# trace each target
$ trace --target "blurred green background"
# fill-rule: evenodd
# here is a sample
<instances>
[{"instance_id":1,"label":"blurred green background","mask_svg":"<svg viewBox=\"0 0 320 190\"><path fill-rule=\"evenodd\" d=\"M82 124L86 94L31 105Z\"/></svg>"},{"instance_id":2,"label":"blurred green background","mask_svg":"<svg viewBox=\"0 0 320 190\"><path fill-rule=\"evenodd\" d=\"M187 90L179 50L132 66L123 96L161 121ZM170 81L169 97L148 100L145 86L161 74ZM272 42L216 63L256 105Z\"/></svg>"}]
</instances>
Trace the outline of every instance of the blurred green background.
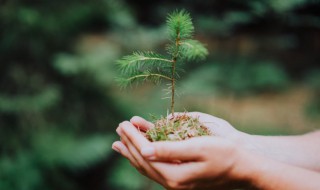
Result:
<instances>
[{"instance_id":1,"label":"blurred green background","mask_svg":"<svg viewBox=\"0 0 320 190\"><path fill-rule=\"evenodd\" d=\"M0 0L0 190L35 190L39 189L56 190L155 190L161 188L136 172L127 161L111 150L111 143L118 138L115 132L118 123L137 115L149 118L149 114L166 115L170 102L164 98L163 86L158 87L148 84L121 91L113 79L117 76L116 60L135 50L152 50L162 53L166 42L165 16L173 10L183 8L191 13L196 29L195 38L208 45L210 55L206 61L188 64L178 84L179 95L177 110L199 111L222 117L239 129L249 133L269 135L274 134L297 134L314 130L320 127L320 1L316 0L214 0L191 1L187 0L170 1L122 0Z\"/></svg>"}]
</instances>

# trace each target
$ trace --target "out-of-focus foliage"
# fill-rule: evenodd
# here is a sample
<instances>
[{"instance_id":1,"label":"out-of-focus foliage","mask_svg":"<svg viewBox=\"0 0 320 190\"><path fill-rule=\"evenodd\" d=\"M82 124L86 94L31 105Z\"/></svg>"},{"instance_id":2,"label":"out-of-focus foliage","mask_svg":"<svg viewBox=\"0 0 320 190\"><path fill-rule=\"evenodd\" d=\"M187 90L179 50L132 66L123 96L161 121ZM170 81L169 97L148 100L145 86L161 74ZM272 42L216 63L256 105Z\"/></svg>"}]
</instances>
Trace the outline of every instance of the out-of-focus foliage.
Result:
<instances>
[{"instance_id":1,"label":"out-of-focus foliage","mask_svg":"<svg viewBox=\"0 0 320 190\"><path fill-rule=\"evenodd\" d=\"M227 93L235 93L239 96L240 95L247 95L264 92L277 92L285 90L289 84L289 78L283 69L282 69L274 63L270 62L250 62L247 60L238 60L236 65L215 63L201 67L191 74L183 83L181 90L187 93L198 94L211 93L219 94L221 95Z\"/></svg>"},{"instance_id":2,"label":"out-of-focus foliage","mask_svg":"<svg viewBox=\"0 0 320 190\"><path fill-rule=\"evenodd\" d=\"M307 113L312 116L316 118L319 118L320 112L320 98L319 100L320 94L320 70L318 69L316 70L311 71L307 77L306 81L309 86L313 89L313 93L311 101L308 104L307 109Z\"/></svg>"},{"instance_id":3,"label":"out-of-focus foliage","mask_svg":"<svg viewBox=\"0 0 320 190\"><path fill-rule=\"evenodd\" d=\"M121 51L115 47L103 46L102 47L94 48L94 51L88 53L84 53L80 55L61 54L57 55L56 60L55 58L54 66L59 72L65 76L78 76L85 77L80 80L85 80L87 77L88 82L94 82L90 85L107 86L111 86L114 82L114 78L118 75L115 71L115 67L114 60L117 59Z\"/></svg>"},{"instance_id":4,"label":"out-of-focus foliage","mask_svg":"<svg viewBox=\"0 0 320 190\"><path fill-rule=\"evenodd\" d=\"M24 190L49 189L111 189L113 185L105 183L104 178L109 175L108 170L115 160L115 155L111 152L110 147L114 138L113 132L118 122L122 120L123 114L117 109L109 92L113 80L112 71L113 60L118 58L119 48L113 47L102 47L91 55L84 54L75 58L71 53L76 52L75 47L82 35L89 33L97 33L120 27L131 27L135 22L123 1L73 1L10 1L2 2L0 8L0 34L1 38L0 47L0 145L0 189Z\"/></svg>"},{"instance_id":5,"label":"out-of-focus foliage","mask_svg":"<svg viewBox=\"0 0 320 190\"><path fill-rule=\"evenodd\" d=\"M295 133L319 126L299 115L307 114L314 122L319 120L319 98L320 22L319 1L311 0L296 0L214 1L210 0L196 1L183 0L175 1L119 0L67 0L63 1L35 0L7 0L0 3L0 189L21 190L53 189L84 190L91 189L104 190L161 189L143 178L123 160L110 150L111 142L117 138L114 131L119 122L133 115L165 114L167 106L165 100L158 101L164 95L161 90L145 86L141 88L134 88L124 93L118 90L113 79L119 75L115 70L115 60L135 50L162 51L168 35L162 23L169 12L183 8L191 13L196 29L195 38L202 42L206 43L211 55L205 64L195 62L187 65L186 72L181 79L181 100L191 96L192 100L180 101L181 112L185 108L211 111L209 107L226 109L226 118L234 118L233 125L259 132L261 126L242 126L245 119L253 125L251 118L241 114L251 114L259 123L265 123L269 132L275 134L280 131ZM239 96L246 100L255 99L251 103L254 111L250 112L248 104L242 106ZM194 102L203 100L206 107L199 107ZM214 96L212 105L209 98L196 98L205 93L205 97ZM233 96L232 102L225 102L224 96ZM270 106L270 112L264 112L260 109ZM256 104L262 95L263 104ZM288 100L288 106L278 104ZM286 126L285 130L271 126ZM263 94L271 94L272 100ZM272 104L278 97L278 103Z\"/></svg>"}]
</instances>

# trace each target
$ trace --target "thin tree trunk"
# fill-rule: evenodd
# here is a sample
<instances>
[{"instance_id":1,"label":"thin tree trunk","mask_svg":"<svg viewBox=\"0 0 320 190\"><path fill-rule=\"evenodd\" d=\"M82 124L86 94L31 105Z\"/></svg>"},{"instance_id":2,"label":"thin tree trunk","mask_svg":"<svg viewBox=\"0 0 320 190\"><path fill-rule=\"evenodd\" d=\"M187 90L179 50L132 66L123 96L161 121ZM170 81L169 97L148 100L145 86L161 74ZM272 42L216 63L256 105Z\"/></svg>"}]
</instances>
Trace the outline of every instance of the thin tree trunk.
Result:
<instances>
[{"instance_id":1,"label":"thin tree trunk","mask_svg":"<svg viewBox=\"0 0 320 190\"><path fill-rule=\"evenodd\" d=\"M174 74L175 76L175 70L176 60L174 59L172 66L172 71L171 86L171 113L174 118L174 111L175 95L175 79Z\"/></svg>"}]
</instances>

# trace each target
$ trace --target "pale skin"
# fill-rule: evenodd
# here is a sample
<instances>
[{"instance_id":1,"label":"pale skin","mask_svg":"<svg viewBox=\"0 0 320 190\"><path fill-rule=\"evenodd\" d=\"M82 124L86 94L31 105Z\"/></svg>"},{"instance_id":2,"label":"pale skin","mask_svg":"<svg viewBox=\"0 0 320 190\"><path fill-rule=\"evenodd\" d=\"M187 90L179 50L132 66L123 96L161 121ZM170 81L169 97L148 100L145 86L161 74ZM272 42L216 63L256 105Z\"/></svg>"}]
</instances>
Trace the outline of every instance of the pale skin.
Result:
<instances>
[{"instance_id":1,"label":"pale skin","mask_svg":"<svg viewBox=\"0 0 320 190\"><path fill-rule=\"evenodd\" d=\"M320 189L320 140L320 132L315 132L299 136L259 136L251 135L238 131L227 122L223 120L210 115L197 112L187 113L195 117L199 117L200 121L206 124L213 132L215 136L203 137L198 137L183 141L175 142L149 142L145 137L143 133L154 125L140 117L134 117L129 121L122 122L117 129L122 141L115 141L112 148L126 157L137 170L144 175L159 183L167 189L175 190L200 189L198 190L215 189L231 189L238 188L272 190L286 189L295 190Z\"/></svg>"}]
</instances>

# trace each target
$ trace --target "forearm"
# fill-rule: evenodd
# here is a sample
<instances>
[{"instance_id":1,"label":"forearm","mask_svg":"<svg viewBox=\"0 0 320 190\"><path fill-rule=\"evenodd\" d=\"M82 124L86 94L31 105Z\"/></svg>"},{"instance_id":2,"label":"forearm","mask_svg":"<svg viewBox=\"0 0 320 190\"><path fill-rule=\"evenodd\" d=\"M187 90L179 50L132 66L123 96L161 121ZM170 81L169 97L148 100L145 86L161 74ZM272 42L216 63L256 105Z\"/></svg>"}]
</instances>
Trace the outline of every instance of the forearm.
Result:
<instances>
[{"instance_id":1,"label":"forearm","mask_svg":"<svg viewBox=\"0 0 320 190\"><path fill-rule=\"evenodd\" d=\"M240 176L246 181L250 184L253 189L266 190L276 190L280 189L285 190L302 190L313 190L320 189L320 176L318 173L308 170L290 165L279 162L259 156L255 155L245 155L239 161L234 170L236 176Z\"/></svg>"},{"instance_id":2,"label":"forearm","mask_svg":"<svg viewBox=\"0 0 320 190\"><path fill-rule=\"evenodd\" d=\"M242 143L246 149L250 151L272 159L296 166L316 171L320 171L320 132L315 132L304 135L296 136L266 136L248 135L243 138Z\"/></svg>"}]
</instances>

